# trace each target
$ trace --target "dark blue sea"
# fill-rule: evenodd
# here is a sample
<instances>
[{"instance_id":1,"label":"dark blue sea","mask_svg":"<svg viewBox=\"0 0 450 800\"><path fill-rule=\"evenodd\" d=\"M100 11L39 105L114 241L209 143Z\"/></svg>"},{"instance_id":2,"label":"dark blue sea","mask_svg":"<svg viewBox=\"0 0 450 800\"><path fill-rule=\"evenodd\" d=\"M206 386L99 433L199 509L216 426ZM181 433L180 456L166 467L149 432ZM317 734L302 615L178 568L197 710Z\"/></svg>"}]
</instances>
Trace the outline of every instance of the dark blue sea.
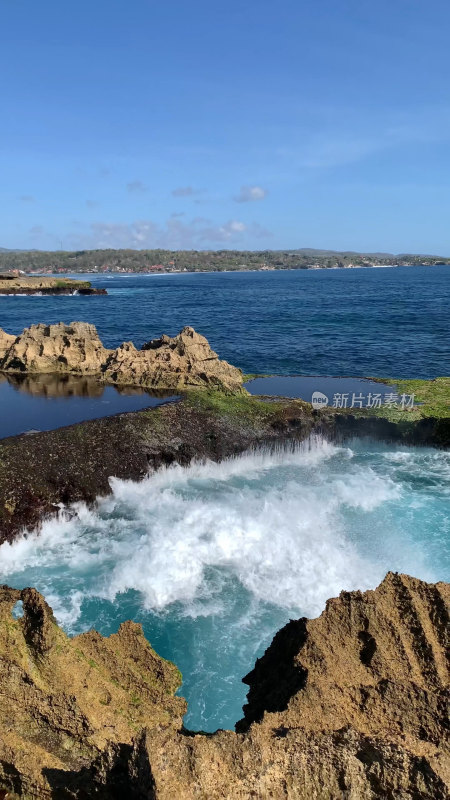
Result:
<instances>
[{"instance_id":1,"label":"dark blue sea","mask_svg":"<svg viewBox=\"0 0 450 800\"><path fill-rule=\"evenodd\" d=\"M94 284L107 289L109 296L27 297L0 297L0 327L17 334L32 323L84 320L95 324L106 346L116 346L124 340L133 340L136 346L163 333L174 335L187 323L206 336L219 355L248 372L284 374L416 377L429 378L450 374L450 266L373 269L181 274L138 276L87 276Z\"/></svg>"}]
</instances>

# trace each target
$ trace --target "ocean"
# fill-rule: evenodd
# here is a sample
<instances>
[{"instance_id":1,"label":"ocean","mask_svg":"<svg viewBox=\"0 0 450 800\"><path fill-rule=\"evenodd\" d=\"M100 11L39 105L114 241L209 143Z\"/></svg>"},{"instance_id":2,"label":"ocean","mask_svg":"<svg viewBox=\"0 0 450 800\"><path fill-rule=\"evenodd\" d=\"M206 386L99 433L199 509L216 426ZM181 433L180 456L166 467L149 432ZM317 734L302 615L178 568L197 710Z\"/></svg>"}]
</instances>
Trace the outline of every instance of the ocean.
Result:
<instances>
[{"instance_id":1,"label":"ocean","mask_svg":"<svg viewBox=\"0 0 450 800\"><path fill-rule=\"evenodd\" d=\"M298 447L244 454L223 462L168 467L140 482L111 480L112 494L92 509L78 503L64 519L47 521L39 534L31 533L0 547L0 582L17 587L34 586L43 592L63 627L72 634L94 627L105 635L114 632L125 618L142 622L145 634L157 652L175 662L184 676L180 693L188 699L187 728L206 731L232 727L241 716L246 689L241 680L269 644L275 632L292 617L319 615L327 598L345 590L374 588L388 570L401 571L432 581L450 579L450 453L426 448L402 448L360 439L338 446L315 436ZM450 374L449 271L447 267L335 271L95 277L95 283L108 288L108 297L0 297L1 326L15 334L31 323L82 320L95 323L105 344L111 347L131 338L137 345L164 332L173 334L188 323L206 336L220 355L248 371L280 374L427 377Z\"/></svg>"},{"instance_id":2,"label":"ocean","mask_svg":"<svg viewBox=\"0 0 450 800\"><path fill-rule=\"evenodd\" d=\"M82 320L95 324L105 345L111 348L131 339L137 346L164 333L174 335L186 324L206 336L219 355L249 373L431 378L450 374L450 266L373 269L177 274L138 276L87 276L97 286L107 288L108 296L64 296L0 297L0 327L16 335L33 322L55 323Z\"/></svg>"}]
</instances>

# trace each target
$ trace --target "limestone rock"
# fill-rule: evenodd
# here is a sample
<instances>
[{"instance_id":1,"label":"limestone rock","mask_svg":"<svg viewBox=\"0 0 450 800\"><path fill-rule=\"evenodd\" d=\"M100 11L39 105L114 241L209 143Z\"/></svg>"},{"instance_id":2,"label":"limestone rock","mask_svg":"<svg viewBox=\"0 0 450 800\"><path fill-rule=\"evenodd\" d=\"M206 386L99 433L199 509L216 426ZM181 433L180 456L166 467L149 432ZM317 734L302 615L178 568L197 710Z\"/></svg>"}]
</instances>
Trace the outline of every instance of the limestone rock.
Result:
<instances>
[{"instance_id":1,"label":"limestone rock","mask_svg":"<svg viewBox=\"0 0 450 800\"><path fill-rule=\"evenodd\" d=\"M15 340L16 338L15 336L7 333L2 329L0 327L0 364L5 355Z\"/></svg>"},{"instance_id":2,"label":"limestone rock","mask_svg":"<svg viewBox=\"0 0 450 800\"><path fill-rule=\"evenodd\" d=\"M447 733L449 672L446 649L448 645L450 589L448 584L430 585L407 576L389 573L376 591L344 593L329 602L319 619L292 621L282 630L245 680L250 687L244 719L237 725L238 734L223 731L211 736L147 735L136 745L142 765L146 753L155 787L154 797L160 800L197 798L204 800L266 798L293 800L361 800L412 799L446 800L450 787L450 751Z\"/></svg>"},{"instance_id":3,"label":"limestone rock","mask_svg":"<svg viewBox=\"0 0 450 800\"><path fill-rule=\"evenodd\" d=\"M75 294L90 295L107 295L106 289L94 288L90 282L67 278L22 275L21 277L0 273L0 295L71 295Z\"/></svg>"},{"instance_id":4,"label":"limestone rock","mask_svg":"<svg viewBox=\"0 0 450 800\"><path fill-rule=\"evenodd\" d=\"M138 385L163 388L195 386L205 386L233 389L239 388L242 384L242 372L224 361L219 360L218 356L211 348L206 338L198 334L192 327L185 327L178 335L172 338L166 335L146 343L139 352L131 342L125 343L111 353L104 367L104 378L114 383Z\"/></svg>"},{"instance_id":5,"label":"limestone rock","mask_svg":"<svg viewBox=\"0 0 450 800\"><path fill-rule=\"evenodd\" d=\"M19 374L42 374L93 375L103 382L126 386L138 386L148 388L172 389L199 386L231 390L240 389L243 381L242 371L220 359L209 345L206 339L187 326L175 337L164 336L148 343L140 351L130 342L124 343L114 351L104 348L95 327L87 323L74 322L69 325L62 323L47 326L43 324L33 325L17 337L11 336L0 330L0 372Z\"/></svg>"},{"instance_id":6,"label":"limestone rock","mask_svg":"<svg viewBox=\"0 0 450 800\"><path fill-rule=\"evenodd\" d=\"M15 338L6 351L0 364L1 371L20 373L59 373L96 374L101 371L101 367L109 352L103 347L94 325L81 322L74 322L67 326L63 322L53 325L36 324L25 329L21 335Z\"/></svg>"},{"instance_id":7,"label":"limestone rock","mask_svg":"<svg viewBox=\"0 0 450 800\"><path fill-rule=\"evenodd\" d=\"M112 742L120 743L122 749L131 748L132 739L144 725L168 725L173 718L179 727L186 706L185 701L173 696L182 678L175 666L156 655L144 637L140 626L131 622L122 623L117 634L104 638L94 631L69 639L56 624L51 609L35 589L19 591L3 586L0 590L0 788L15 796L39 800L61 796L54 789L62 783L65 793L72 779L77 785L79 772L82 786L92 764ZM23 617L13 619L12 610L18 600L23 602ZM88 793L74 796L90 797Z\"/></svg>"},{"instance_id":8,"label":"limestone rock","mask_svg":"<svg viewBox=\"0 0 450 800\"><path fill-rule=\"evenodd\" d=\"M450 787L450 754L448 738L448 664L445 651L448 644L450 585L428 583L391 572L374 592L345 592L329 602L319 619L292 621L281 630L245 680L250 687L244 719L237 725L238 733L223 730L211 735L193 734L181 727L185 701L172 696L180 678L175 668L155 655L136 624L124 623L117 634L104 639L94 631L69 640L56 625L49 607L36 591L0 588L0 788L34 800L51 798L157 800L390 800L447 800ZM10 610L19 597L24 603L24 619L14 622Z\"/></svg>"}]
</instances>

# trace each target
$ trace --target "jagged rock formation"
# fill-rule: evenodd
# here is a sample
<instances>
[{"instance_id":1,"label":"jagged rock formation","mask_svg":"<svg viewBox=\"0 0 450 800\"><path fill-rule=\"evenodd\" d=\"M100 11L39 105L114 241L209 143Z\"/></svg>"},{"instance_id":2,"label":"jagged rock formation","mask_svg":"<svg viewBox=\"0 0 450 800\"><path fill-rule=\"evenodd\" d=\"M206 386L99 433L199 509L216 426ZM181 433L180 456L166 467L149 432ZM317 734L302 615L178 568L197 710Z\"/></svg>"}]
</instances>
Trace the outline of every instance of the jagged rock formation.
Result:
<instances>
[{"instance_id":1,"label":"jagged rock formation","mask_svg":"<svg viewBox=\"0 0 450 800\"><path fill-rule=\"evenodd\" d=\"M50 609L33 589L20 593L3 587L0 597L0 786L29 798L128 798L136 800L235 800L266 799L321 800L446 800L450 787L450 765L447 732L448 662L447 664L449 584L431 585L407 576L389 573L376 591L344 593L329 602L319 619L293 621L280 631L246 680L250 687L244 718L237 726L238 733L220 731L213 735L191 734L182 728L183 701L171 695L179 679L173 666L159 659L146 643L138 626L126 623L115 636L104 639L94 632L68 640L55 624ZM22 621L12 621L11 608L20 595L26 612Z\"/></svg>"},{"instance_id":2,"label":"jagged rock formation","mask_svg":"<svg viewBox=\"0 0 450 800\"><path fill-rule=\"evenodd\" d=\"M140 626L130 622L122 624L117 634L104 638L94 631L69 639L57 625L51 609L35 589L16 590L0 586L0 786L24 798L53 798L52 787L70 784L71 773L83 775L111 742L119 743L124 751L144 725L167 726L173 718L178 723L185 710L185 700L173 696L182 679L175 666L157 656L144 637ZM23 602L23 618L13 619L12 610L18 600Z\"/></svg>"},{"instance_id":3,"label":"jagged rock formation","mask_svg":"<svg viewBox=\"0 0 450 800\"><path fill-rule=\"evenodd\" d=\"M200 335L191 327L185 327L178 335L172 338L166 335L146 343L139 352L131 342L125 343L111 353L106 362L103 369L104 378L112 383L139 385L150 387L166 387L207 386L234 389L242 385L242 372L224 361L219 360L217 355L211 348L206 338Z\"/></svg>"},{"instance_id":4,"label":"jagged rock formation","mask_svg":"<svg viewBox=\"0 0 450 800\"><path fill-rule=\"evenodd\" d=\"M219 358L209 345L206 339L187 326L175 337L164 336L146 344L138 351L130 341L113 350L104 348L95 327L87 323L74 322L69 325L62 323L51 325L37 324L25 329L19 337L11 336L0 329L0 371L21 374L53 373L79 375L95 375L104 382L124 385L160 388L179 388L191 386L206 386L227 389L239 389L242 385L242 372Z\"/></svg>"},{"instance_id":5,"label":"jagged rock formation","mask_svg":"<svg viewBox=\"0 0 450 800\"><path fill-rule=\"evenodd\" d=\"M10 336L2 331L0 335L0 351L5 350L0 366L1 371L16 373L51 373L92 374L100 373L102 365L109 351L105 350L94 326L87 323L75 322L68 325L61 323L51 325L37 324L25 329L22 334L11 341ZM6 335L9 347L1 343Z\"/></svg>"}]
</instances>

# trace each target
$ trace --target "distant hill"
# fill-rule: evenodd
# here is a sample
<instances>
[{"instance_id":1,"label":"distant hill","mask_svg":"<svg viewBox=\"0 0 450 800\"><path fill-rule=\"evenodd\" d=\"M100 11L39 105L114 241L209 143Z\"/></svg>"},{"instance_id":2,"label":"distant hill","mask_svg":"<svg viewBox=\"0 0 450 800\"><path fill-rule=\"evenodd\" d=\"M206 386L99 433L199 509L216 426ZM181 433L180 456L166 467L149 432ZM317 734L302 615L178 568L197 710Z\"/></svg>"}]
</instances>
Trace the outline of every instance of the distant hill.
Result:
<instances>
[{"instance_id":1,"label":"distant hill","mask_svg":"<svg viewBox=\"0 0 450 800\"><path fill-rule=\"evenodd\" d=\"M419 254L359 253L355 251L342 251L302 248L291 250L244 251L238 250L183 251L122 249L118 250L83 250L71 252L29 250L8 250L0 247L0 272L16 269L29 273L41 271L54 273L99 272L155 272L205 271L277 269L344 268L359 266L397 265L408 264L416 265L450 264L450 258Z\"/></svg>"},{"instance_id":2,"label":"distant hill","mask_svg":"<svg viewBox=\"0 0 450 800\"><path fill-rule=\"evenodd\" d=\"M310 248L301 248L289 252L299 253L310 256L325 257L335 256L338 257L362 257L378 259L386 258L390 259L407 258L411 258L415 259L420 258L428 258L450 260L450 258L447 258L431 254L395 254L384 252L367 252L347 251L325 250Z\"/></svg>"},{"instance_id":3,"label":"distant hill","mask_svg":"<svg viewBox=\"0 0 450 800\"><path fill-rule=\"evenodd\" d=\"M21 253L34 252L39 252L34 249L33 250L13 249L4 248L0 247L0 253L17 253L17 252Z\"/></svg>"}]
</instances>

